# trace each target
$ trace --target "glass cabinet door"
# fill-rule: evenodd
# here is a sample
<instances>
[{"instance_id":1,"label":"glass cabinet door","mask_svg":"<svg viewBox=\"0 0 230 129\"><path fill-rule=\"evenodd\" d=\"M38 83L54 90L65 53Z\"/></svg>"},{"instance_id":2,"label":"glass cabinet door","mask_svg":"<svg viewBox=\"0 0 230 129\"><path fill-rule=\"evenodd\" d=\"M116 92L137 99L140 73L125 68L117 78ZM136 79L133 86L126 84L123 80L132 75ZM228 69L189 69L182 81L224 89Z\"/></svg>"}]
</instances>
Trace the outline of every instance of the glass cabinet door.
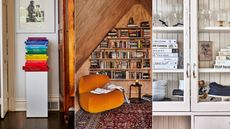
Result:
<instances>
[{"instance_id":1,"label":"glass cabinet door","mask_svg":"<svg viewBox=\"0 0 230 129\"><path fill-rule=\"evenodd\" d=\"M191 0L191 67L192 65L191 71L192 75L191 79L192 111L230 111L230 48L230 0Z\"/></svg>"},{"instance_id":2,"label":"glass cabinet door","mask_svg":"<svg viewBox=\"0 0 230 129\"><path fill-rule=\"evenodd\" d=\"M189 62L190 58L189 51L189 0L153 0L153 15L152 52L152 83L153 105L153 112L178 111L190 111L190 66Z\"/></svg>"}]
</instances>

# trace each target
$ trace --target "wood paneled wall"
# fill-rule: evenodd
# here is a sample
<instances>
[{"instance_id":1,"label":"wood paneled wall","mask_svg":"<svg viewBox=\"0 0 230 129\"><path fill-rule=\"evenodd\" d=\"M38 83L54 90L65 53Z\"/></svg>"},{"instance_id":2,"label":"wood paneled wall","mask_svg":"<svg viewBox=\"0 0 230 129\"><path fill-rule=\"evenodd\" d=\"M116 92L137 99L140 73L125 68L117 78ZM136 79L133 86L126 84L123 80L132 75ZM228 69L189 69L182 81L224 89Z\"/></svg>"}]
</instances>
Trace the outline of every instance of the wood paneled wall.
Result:
<instances>
[{"instance_id":1,"label":"wood paneled wall","mask_svg":"<svg viewBox=\"0 0 230 129\"><path fill-rule=\"evenodd\" d=\"M96 48L99 43L104 37L108 32L110 30L115 26L124 14L126 14L129 9L136 3L136 0L99 0L101 1L95 0L86 0L84 1L80 0L76 0L75 13L75 24L76 22L75 31L76 35L75 39L75 56L76 54L75 61L75 70L77 71L81 66L88 58L93 50Z\"/></svg>"}]
</instances>

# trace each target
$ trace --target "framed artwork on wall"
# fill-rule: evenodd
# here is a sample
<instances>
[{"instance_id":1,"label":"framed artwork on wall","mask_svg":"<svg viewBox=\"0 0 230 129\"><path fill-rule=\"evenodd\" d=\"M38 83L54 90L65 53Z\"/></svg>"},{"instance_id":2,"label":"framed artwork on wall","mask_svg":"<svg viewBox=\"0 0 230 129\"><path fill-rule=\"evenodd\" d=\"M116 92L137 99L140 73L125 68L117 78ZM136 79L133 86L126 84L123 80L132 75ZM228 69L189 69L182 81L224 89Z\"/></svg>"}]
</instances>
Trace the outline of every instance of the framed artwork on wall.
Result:
<instances>
[{"instance_id":1,"label":"framed artwork on wall","mask_svg":"<svg viewBox=\"0 0 230 129\"><path fill-rule=\"evenodd\" d=\"M16 32L19 33L54 33L55 31L55 18L56 20L55 13L55 1L57 0L16 0Z\"/></svg>"}]
</instances>

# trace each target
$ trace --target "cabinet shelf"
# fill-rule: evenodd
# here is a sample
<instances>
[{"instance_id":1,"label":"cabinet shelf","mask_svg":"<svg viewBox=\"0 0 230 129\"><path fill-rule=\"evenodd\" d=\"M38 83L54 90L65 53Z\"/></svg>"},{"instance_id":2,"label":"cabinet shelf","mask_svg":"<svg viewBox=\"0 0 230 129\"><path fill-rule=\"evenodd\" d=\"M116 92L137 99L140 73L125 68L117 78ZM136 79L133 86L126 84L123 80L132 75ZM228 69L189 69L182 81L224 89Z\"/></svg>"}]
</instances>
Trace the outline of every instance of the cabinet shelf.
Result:
<instances>
[{"instance_id":1,"label":"cabinet shelf","mask_svg":"<svg viewBox=\"0 0 230 129\"><path fill-rule=\"evenodd\" d=\"M203 27L205 28L201 28L200 27L199 32L230 32L230 27Z\"/></svg>"},{"instance_id":2,"label":"cabinet shelf","mask_svg":"<svg viewBox=\"0 0 230 129\"><path fill-rule=\"evenodd\" d=\"M184 28L185 27L153 27L152 31L153 29L153 32L183 32Z\"/></svg>"},{"instance_id":3,"label":"cabinet shelf","mask_svg":"<svg viewBox=\"0 0 230 129\"><path fill-rule=\"evenodd\" d=\"M157 70L153 69L153 71L152 69L153 73L183 73L184 71L184 69L179 69L165 70Z\"/></svg>"},{"instance_id":4,"label":"cabinet shelf","mask_svg":"<svg viewBox=\"0 0 230 129\"><path fill-rule=\"evenodd\" d=\"M210 68L201 68L200 67L199 72L204 73L230 73L230 69L224 69Z\"/></svg>"}]
</instances>

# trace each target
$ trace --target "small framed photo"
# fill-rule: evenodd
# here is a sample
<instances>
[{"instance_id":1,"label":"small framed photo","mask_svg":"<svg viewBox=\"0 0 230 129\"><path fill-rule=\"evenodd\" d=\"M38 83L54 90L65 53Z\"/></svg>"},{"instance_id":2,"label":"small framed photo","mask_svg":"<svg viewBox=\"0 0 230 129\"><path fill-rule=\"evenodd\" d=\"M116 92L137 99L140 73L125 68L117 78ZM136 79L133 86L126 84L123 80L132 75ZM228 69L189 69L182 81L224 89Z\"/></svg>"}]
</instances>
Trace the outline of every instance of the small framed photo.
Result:
<instances>
[{"instance_id":1,"label":"small framed photo","mask_svg":"<svg viewBox=\"0 0 230 129\"><path fill-rule=\"evenodd\" d=\"M55 1L57 0L16 0L16 32L19 33L54 33L55 31Z\"/></svg>"},{"instance_id":2,"label":"small framed photo","mask_svg":"<svg viewBox=\"0 0 230 129\"><path fill-rule=\"evenodd\" d=\"M212 43L211 41L200 41L199 44L199 61L212 61L213 48Z\"/></svg>"}]
</instances>

